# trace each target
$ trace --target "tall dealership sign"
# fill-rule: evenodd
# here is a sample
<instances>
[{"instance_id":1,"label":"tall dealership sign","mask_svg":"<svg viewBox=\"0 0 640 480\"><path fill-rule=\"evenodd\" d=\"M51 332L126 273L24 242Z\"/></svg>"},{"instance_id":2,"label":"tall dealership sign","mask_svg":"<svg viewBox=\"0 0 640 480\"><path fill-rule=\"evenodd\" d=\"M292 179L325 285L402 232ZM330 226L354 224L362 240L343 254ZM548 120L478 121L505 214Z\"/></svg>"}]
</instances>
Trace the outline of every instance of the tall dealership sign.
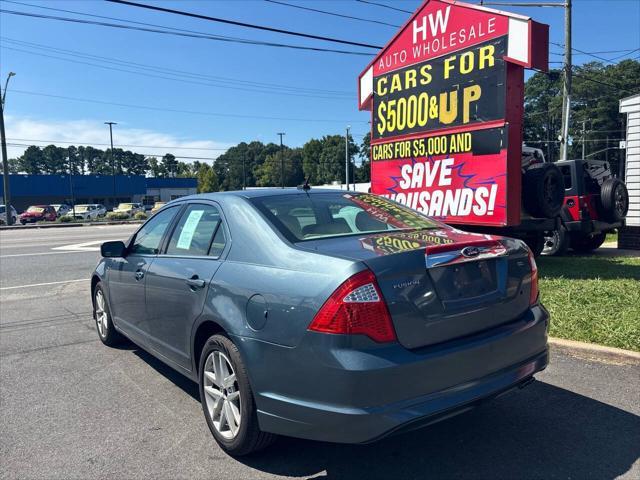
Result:
<instances>
[{"instance_id":1,"label":"tall dealership sign","mask_svg":"<svg viewBox=\"0 0 640 480\"><path fill-rule=\"evenodd\" d=\"M514 225L520 223L521 167L524 90L524 68L548 69L548 26L534 22L530 18L450 0L427 0L359 76L359 105L361 110L371 110L371 169L372 193L385 196L449 223L495 226Z\"/></svg>"}]
</instances>

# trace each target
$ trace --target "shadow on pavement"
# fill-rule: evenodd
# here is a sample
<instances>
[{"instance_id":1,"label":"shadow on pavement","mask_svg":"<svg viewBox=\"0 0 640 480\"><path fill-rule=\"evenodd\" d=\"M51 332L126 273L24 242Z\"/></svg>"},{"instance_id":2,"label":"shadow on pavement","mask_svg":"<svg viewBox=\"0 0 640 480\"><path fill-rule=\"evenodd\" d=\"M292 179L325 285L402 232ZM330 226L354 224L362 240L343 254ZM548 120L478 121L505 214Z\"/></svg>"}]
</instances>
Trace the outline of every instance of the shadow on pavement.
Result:
<instances>
[{"instance_id":1,"label":"shadow on pavement","mask_svg":"<svg viewBox=\"0 0 640 480\"><path fill-rule=\"evenodd\" d=\"M640 456L640 417L572 392L543 383L537 382L523 391L510 394L476 410L411 433L389 438L371 445L338 445L283 438L271 448L257 456L238 459L255 469L281 475L334 479L341 478L375 479L452 478L495 479L551 478L612 479L624 474ZM326 469L326 476L314 476Z\"/></svg>"},{"instance_id":2,"label":"shadow on pavement","mask_svg":"<svg viewBox=\"0 0 640 480\"><path fill-rule=\"evenodd\" d=\"M523 390L508 394L475 410L414 432L392 437L370 445L347 445L316 442L283 437L267 450L252 456L239 458L240 462L262 472L285 476L337 479L411 479L415 478L532 479L548 478L613 479L627 472L640 456L640 417L576 393L541 382L537 382ZM181 388L195 400L199 401L198 386L139 348L133 352L161 374Z\"/></svg>"}]
</instances>

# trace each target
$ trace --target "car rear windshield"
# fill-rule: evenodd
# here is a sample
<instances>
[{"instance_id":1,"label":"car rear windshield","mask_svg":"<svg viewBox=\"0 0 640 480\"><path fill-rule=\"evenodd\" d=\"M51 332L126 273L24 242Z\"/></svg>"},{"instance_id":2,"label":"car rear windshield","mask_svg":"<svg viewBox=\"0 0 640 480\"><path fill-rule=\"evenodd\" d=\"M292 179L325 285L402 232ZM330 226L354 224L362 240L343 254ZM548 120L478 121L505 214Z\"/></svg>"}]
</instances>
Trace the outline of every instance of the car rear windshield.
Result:
<instances>
[{"instance_id":1,"label":"car rear windshield","mask_svg":"<svg viewBox=\"0 0 640 480\"><path fill-rule=\"evenodd\" d=\"M43 213L45 209L43 207L31 206L27 209L28 212Z\"/></svg>"},{"instance_id":2,"label":"car rear windshield","mask_svg":"<svg viewBox=\"0 0 640 480\"><path fill-rule=\"evenodd\" d=\"M130 203L120 203L117 208L120 209L130 209L134 208L134 204Z\"/></svg>"},{"instance_id":3,"label":"car rear windshield","mask_svg":"<svg viewBox=\"0 0 640 480\"><path fill-rule=\"evenodd\" d=\"M371 194L343 193L335 193L300 195L281 195L252 198L252 203L267 216L272 225L291 241L300 241L396 230L408 230L440 228L438 223L418 213L392 201Z\"/></svg>"},{"instance_id":4,"label":"car rear windshield","mask_svg":"<svg viewBox=\"0 0 640 480\"><path fill-rule=\"evenodd\" d=\"M78 205L75 207L75 211L78 212L84 212L88 210L89 210L89 205Z\"/></svg>"}]
</instances>

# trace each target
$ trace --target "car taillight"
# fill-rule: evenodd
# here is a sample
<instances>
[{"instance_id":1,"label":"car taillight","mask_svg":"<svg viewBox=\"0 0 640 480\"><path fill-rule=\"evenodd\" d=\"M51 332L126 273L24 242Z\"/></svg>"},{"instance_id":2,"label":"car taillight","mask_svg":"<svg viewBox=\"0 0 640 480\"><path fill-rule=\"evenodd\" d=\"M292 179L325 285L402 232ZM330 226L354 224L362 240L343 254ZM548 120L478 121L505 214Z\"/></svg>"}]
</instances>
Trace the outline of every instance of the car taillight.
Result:
<instances>
[{"instance_id":1,"label":"car taillight","mask_svg":"<svg viewBox=\"0 0 640 480\"><path fill-rule=\"evenodd\" d=\"M533 254L530 249L528 252L528 257L531 270L531 282L530 301L530 305L537 303L538 299L539 292L538 283L538 270L536 262Z\"/></svg>"},{"instance_id":2,"label":"car taillight","mask_svg":"<svg viewBox=\"0 0 640 480\"><path fill-rule=\"evenodd\" d=\"M388 309L380 291L374 274L369 270L365 270L352 276L339 286L320 309L309 326L309 330L326 333L341 334L363 334L378 342L391 342L396 340L396 336Z\"/></svg>"}]
</instances>

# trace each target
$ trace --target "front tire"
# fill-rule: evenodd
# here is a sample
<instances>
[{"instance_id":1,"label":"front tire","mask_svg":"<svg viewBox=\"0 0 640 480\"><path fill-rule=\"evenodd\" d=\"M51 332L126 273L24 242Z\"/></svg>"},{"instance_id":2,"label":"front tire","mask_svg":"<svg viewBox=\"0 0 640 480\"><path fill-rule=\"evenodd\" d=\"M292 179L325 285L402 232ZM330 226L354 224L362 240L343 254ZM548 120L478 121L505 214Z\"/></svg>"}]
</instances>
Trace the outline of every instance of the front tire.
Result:
<instances>
[{"instance_id":1,"label":"front tire","mask_svg":"<svg viewBox=\"0 0 640 480\"><path fill-rule=\"evenodd\" d=\"M103 344L111 347L117 345L123 340L123 336L117 332L113 324L106 296L101 282L98 282L94 290L93 298L94 318L96 322L96 326L99 337Z\"/></svg>"},{"instance_id":2,"label":"front tire","mask_svg":"<svg viewBox=\"0 0 640 480\"><path fill-rule=\"evenodd\" d=\"M233 456L247 455L267 447L275 440L276 436L259 430L256 406L246 370L237 348L230 339L222 335L213 335L205 344L200 357L199 372L199 385L201 402L206 421L213 436L223 450Z\"/></svg>"}]
</instances>

